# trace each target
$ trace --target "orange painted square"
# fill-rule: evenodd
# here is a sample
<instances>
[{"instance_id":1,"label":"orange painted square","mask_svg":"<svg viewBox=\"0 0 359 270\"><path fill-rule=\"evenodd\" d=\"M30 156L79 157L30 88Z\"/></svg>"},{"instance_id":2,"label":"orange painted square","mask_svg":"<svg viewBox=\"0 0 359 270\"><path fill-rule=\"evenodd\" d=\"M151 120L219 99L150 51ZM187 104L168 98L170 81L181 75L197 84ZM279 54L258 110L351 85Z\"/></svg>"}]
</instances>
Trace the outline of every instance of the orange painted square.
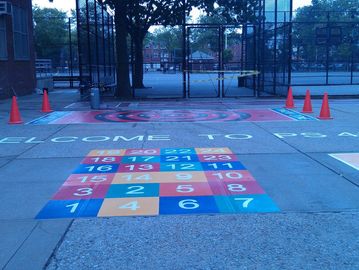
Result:
<instances>
[{"instance_id":1,"label":"orange painted square","mask_svg":"<svg viewBox=\"0 0 359 270\"><path fill-rule=\"evenodd\" d=\"M198 171L175 171L171 172L162 172L158 173L158 183L182 183L201 182L207 182L207 179L204 172Z\"/></svg>"},{"instance_id":2,"label":"orange painted square","mask_svg":"<svg viewBox=\"0 0 359 270\"><path fill-rule=\"evenodd\" d=\"M191 171L187 172L183 171L181 172L160 172L138 173L116 173L114 178L111 184L127 184L136 183L140 184L147 183L167 183L190 182L208 182L204 172L195 171L197 172Z\"/></svg>"},{"instance_id":3,"label":"orange painted square","mask_svg":"<svg viewBox=\"0 0 359 270\"><path fill-rule=\"evenodd\" d=\"M100 217L123 216L155 216L159 214L159 197L152 197L146 198L140 197L142 198L112 198L104 199L103 203L99 211L97 216Z\"/></svg>"},{"instance_id":4,"label":"orange painted square","mask_svg":"<svg viewBox=\"0 0 359 270\"><path fill-rule=\"evenodd\" d=\"M99 149L101 150L93 150L86 156L99 156L97 157L106 156L124 156L126 149L115 149L103 150Z\"/></svg>"},{"instance_id":5,"label":"orange painted square","mask_svg":"<svg viewBox=\"0 0 359 270\"><path fill-rule=\"evenodd\" d=\"M233 154L233 153L229 148L225 147L221 148L195 148L196 153L201 155L204 154L209 154L207 155L214 154Z\"/></svg>"},{"instance_id":6,"label":"orange painted square","mask_svg":"<svg viewBox=\"0 0 359 270\"><path fill-rule=\"evenodd\" d=\"M112 182L112 184L130 184L134 183L138 184L151 183L160 183L157 181L158 177L156 172L136 172L130 173L125 172L123 173L116 173L114 178Z\"/></svg>"}]
</instances>

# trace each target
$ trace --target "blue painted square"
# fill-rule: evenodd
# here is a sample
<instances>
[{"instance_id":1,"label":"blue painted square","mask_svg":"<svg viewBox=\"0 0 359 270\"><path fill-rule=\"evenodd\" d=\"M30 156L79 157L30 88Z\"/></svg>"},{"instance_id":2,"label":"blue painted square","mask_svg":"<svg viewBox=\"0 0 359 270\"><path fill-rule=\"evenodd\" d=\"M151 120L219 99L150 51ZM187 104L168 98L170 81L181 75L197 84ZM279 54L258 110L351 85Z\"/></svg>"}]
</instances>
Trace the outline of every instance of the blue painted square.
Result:
<instances>
[{"instance_id":1,"label":"blue painted square","mask_svg":"<svg viewBox=\"0 0 359 270\"><path fill-rule=\"evenodd\" d=\"M197 155L162 155L161 158L161 162L169 162L171 163L176 162L198 162L199 160Z\"/></svg>"},{"instance_id":2,"label":"blue painted square","mask_svg":"<svg viewBox=\"0 0 359 270\"><path fill-rule=\"evenodd\" d=\"M275 109L271 109L274 111L282 114L295 120L304 121L313 121L313 120L317 121L318 119L315 118L298 112L296 111L291 110L284 108L277 108Z\"/></svg>"},{"instance_id":3,"label":"blue painted square","mask_svg":"<svg viewBox=\"0 0 359 270\"><path fill-rule=\"evenodd\" d=\"M82 164L76 168L73 172L73 174L86 174L97 173L95 174L102 173L113 173L117 172L119 165L115 164L98 164L94 165L88 164Z\"/></svg>"},{"instance_id":4,"label":"blue painted square","mask_svg":"<svg viewBox=\"0 0 359 270\"><path fill-rule=\"evenodd\" d=\"M49 201L38 214L35 219L69 218L88 217L96 217L99 210L102 204L103 199L93 199L89 200L63 200Z\"/></svg>"},{"instance_id":5,"label":"blue painted square","mask_svg":"<svg viewBox=\"0 0 359 270\"><path fill-rule=\"evenodd\" d=\"M162 148L161 151L161 155L191 155L196 154L196 152L194 148Z\"/></svg>"},{"instance_id":6,"label":"blue painted square","mask_svg":"<svg viewBox=\"0 0 359 270\"><path fill-rule=\"evenodd\" d=\"M219 170L221 171L226 170L244 170L246 169L242 163L238 162L202 162L202 166L204 171L208 171Z\"/></svg>"},{"instance_id":7,"label":"blue painted square","mask_svg":"<svg viewBox=\"0 0 359 270\"><path fill-rule=\"evenodd\" d=\"M184 163L176 162L166 162L160 164L160 171L202 171L203 169L200 162L182 162Z\"/></svg>"},{"instance_id":8,"label":"blue painted square","mask_svg":"<svg viewBox=\"0 0 359 270\"><path fill-rule=\"evenodd\" d=\"M159 184L153 183L155 184L115 184L111 185L106 195L106 198L117 198L138 197L158 197L159 195Z\"/></svg>"},{"instance_id":9,"label":"blue painted square","mask_svg":"<svg viewBox=\"0 0 359 270\"><path fill-rule=\"evenodd\" d=\"M49 124L54 121L66 116L72 113L73 112L67 111L68 112L62 111L56 111L51 113L36 119L26 124L40 125L45 124Z\"/></svg>"},{"instance_id":10,"label":"blue painted square","mask_svg":"<svg viewBox=\"0 0 359 270\"><path fill-rule=\"evenodd\" d=\"M160 161L160 156L124 156L121 161L121 163L159 163Z\"/></svg>"},{"instance_id":11,"label":"blue painted square","mask_svg":"<svg viewBox=\"0 0 359 270\"><path fill-rule=\"evenodd\" d=\"M190 197L160 197L160 214L185 214L208 213L220 213L217 207L216 202L213 196L192 196L194 197L188 196Z\"/></svg>"},{"instance_id":12,"label":"blue painted square","mask_svg":"<svg viewBox=\"0 0 359 270\"><path fill-rule=\"evenodd\" d=\"M248 195L226 196L216 196L216 201L221 213L235 213L246 212L250 213L267 212L279 212L280 210L269 196L265 194L259 194L261 195L255 194L257 195Z\"/></svg>"}]
</instances>

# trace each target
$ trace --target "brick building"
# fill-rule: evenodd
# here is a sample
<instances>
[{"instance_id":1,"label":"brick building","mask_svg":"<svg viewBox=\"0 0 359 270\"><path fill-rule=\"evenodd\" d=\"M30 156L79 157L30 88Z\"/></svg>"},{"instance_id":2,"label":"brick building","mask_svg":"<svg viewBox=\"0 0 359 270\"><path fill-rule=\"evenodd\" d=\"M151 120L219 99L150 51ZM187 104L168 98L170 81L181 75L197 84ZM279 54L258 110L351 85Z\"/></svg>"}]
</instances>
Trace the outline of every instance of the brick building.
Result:
<instances>
[{"instance_id":1,"label":"brick building","mask_svg":"<svg viewBox=\"0 0 359 270\"><path fill-rule=\"evenodd\" d=\"M144 62L144 66L145 70L159 70L163 68L164 68L165 63L169 62L171 59L170 60L170 55L168 51L163 45L159 44L149 43L144 46L143 52Z\"/></svg>"},{"instance_id":2,"label":"brick building","mask_svg":"<svg viewBox=\"0 0 359 270\"><path fill-rule=\"evenodd\" d=\"M32 93L36 86L35 63L35 58L33 34L32 11L32 5L31 0L9 0L5 1L0 1L0 98L6 98L12 96L13 90L18 95L23 95Z\"/></svg>"}]
</instances>

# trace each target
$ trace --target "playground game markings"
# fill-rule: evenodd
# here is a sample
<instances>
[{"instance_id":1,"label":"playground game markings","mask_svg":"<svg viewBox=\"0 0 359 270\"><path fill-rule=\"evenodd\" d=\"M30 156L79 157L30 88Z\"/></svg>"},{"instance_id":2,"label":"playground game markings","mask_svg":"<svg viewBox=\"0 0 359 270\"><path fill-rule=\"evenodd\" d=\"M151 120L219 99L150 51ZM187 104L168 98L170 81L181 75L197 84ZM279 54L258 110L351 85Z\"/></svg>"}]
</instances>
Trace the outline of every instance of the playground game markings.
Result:
<instances>
[{"instance_id":1,"label":"playground game markings","mask_svg":"<svg viewBox=\"0 0 359 270\"><path fill-rule=\"evenodd\" d=\"M47 124L86 124L111 123L148 122L152 123L155 122L221 122L234 121L257 122L282 121L318 121L315 118L295 111L281 108L275 109L244 109L222 110L202 110L198 109L184 110L134 110L112 111L63 111L53 112L45 116L36 119L28 123L36 125Z\"/></svg>"},{"instance_id":2,"label":"playground game markings","mask_svg":"<svg viewBox=\"0 0 359 270\"><path fill-rule=\"evenodd\" d=\"M337 153L335 154L328 154L332 157L355 169L358 170L359 170L359 153Z\"/></svg>"},{"instance_id":3,"label":"playground game markings","mask_svg":"<svg viewBox=\"0 0 359 270\"><path fill-rule=\"evenodd\" d=\"M147 216L189 214L251 213L266 212L278 212L279 208L265 192L233 152L227 147L221 148L188 148L122 149L92 150L82 161L52 198L37 215L36 219L95 217L130 216Z\"/></svg>"}]
</instances>

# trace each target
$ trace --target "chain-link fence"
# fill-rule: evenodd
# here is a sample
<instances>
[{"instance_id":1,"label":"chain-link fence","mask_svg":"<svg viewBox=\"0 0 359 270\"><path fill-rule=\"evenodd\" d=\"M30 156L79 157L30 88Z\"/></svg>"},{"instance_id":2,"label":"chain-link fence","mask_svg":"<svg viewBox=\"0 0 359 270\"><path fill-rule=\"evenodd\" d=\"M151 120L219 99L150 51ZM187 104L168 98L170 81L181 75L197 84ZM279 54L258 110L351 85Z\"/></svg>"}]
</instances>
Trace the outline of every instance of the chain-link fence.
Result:
<instances>
[{"instance_id":1,"label":"chain-link fence","mask_svg":"<svg viewBox=\"0 0 359 270\"><path fill-rule=\"evenodd\" d=\"M49 87L73 88L78 86L79 80L79 67L78 44L76 21L76 19L66 17L65 15L60 17L52 17L44 12L40 14L35 12L34 17L34 30L35 38L36 60L36 75L38 83L38 88Z\"/></svg>"},{"instance_id":2,"label":"chain-link fence","mask_svg":"<svg viewBox=\"0 0 359 270\"><path fill-rule=\"evenodd\" d=\"M89 84L95 84L101 87L106 87L112 92L114 88L116 79L115 55L114 37L114 21L112 12L103 4L95 0L77 0L77 18L79 47L79 72L82 86Z\"/></svg>"}]
</instances>

